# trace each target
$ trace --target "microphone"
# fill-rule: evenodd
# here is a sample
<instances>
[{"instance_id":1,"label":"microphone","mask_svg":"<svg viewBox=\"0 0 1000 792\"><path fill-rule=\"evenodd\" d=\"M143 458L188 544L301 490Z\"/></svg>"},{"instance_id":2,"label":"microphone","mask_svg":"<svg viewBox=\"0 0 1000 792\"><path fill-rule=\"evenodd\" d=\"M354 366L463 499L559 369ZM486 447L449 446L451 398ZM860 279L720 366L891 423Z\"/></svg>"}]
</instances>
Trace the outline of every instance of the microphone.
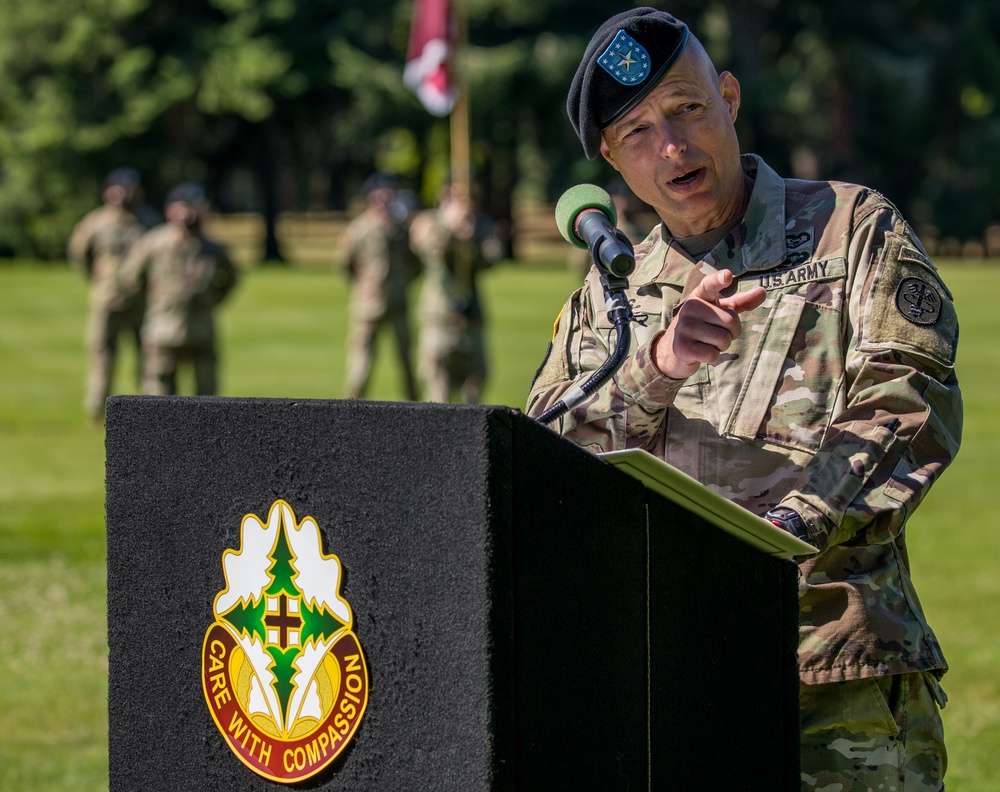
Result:
<instances>
[{"instance_id":1,"label":"microphone","mask_svg":"<svg viewBox=\"0 0 1000 792\"><path fill-rule=\"evenodd\" d=\"M594 261L612 275L618 277L627 277L635 268L635 259L632 244L622 232L616 228L617 212L608 192L594 184L581 184L567 190L558 201L555 210L555 219L561 234L570 244L580 248L589 248Z\"/></svg>"},{"instance_id":2,"label":"microphone","mask_svg":"<svg viewBox=\"0 0 1000 792\"><path fill-rule=\"evenodd\" d=\"M617 212L609 194L601 188L591 184L581 184L570 189L558 200L555 212L556 223L563 237L576 247L589 248L594 262L599 267L606 301L607 315L617 332L614 350L602 366L591 374L583 383L568 390L561 399L536 418L539 423L548 424L582 402L611 378L627 357L632 337L630 323L634 318L625 291L629 285L626 278L635 268L634 250L628 238L615 227Z\"/></svg>"}]
</instances>

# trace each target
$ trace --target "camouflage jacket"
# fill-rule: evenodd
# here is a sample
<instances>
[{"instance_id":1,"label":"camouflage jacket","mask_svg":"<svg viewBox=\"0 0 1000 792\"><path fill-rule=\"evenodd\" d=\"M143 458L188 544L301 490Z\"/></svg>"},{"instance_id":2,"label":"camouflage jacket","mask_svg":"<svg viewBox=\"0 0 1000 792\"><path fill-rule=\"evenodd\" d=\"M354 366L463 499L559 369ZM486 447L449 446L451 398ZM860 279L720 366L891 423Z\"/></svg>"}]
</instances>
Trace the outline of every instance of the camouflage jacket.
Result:
<instances>
[{"instance_id":1,"label":"camouflage jacket","mask_svg":"<svg viewBox=\"0 0 1000 792\"><path fill-rule=\"evenodd\" d=\"M470 325L479 325L483 319L482 305L479 293L478 278L481 271L490 267L493 261L484 253L484 243L489 235L486 219L479 215L470 215L468 233L458 233L442 216L440 211L432 209L420 213L414 220L411 231L412 246L423 264L424 282L420 299L420 315L423 326L435 326L441 329L451 328L460 332Z\"/></svg>"},{"instance_id":2,"label":"camouflage jacket","mask_svg":"<svg viewBox=\"0 0 1000 792\"><path fill-rule=\"evenodd\" d=\"M778 504L795 509L804 519L818 556L800 560L800 678L806 685L946 667L938 642L928 626L910 580L903 524L959 449L963 405L953 369L959 328L950 294L914 234L890 203L873 191L851 184L783 180L756 156L747 155L742 166L756 180L744 222L700 261L694 261L655 229L639 247L628 293L636 317L630 354L612 380L552 426L591 452L642 447L760 516ZM706 273L729 268L740 290L763 285L768 297L759 309L742 315L743 333L715 365L704 365L686 381L672 380L657 372L650 349L680 303ZM606 361L612 334L597 273L591 271L584 286L569 299L558 320L549 353L533 383L526 411L537 416Z\"/></svg>"},{"instance_id":3,"label":"camouflage jacket","mask_svg":"<svg viewBox=\"0 0 1000 792\"><path fill-rule=\"evenodd\" d=\"M132 246L146 230L146 226L142 224L134 213L125 208L106 204L87 213L74 228L67 246L67 255L72 265L85 274L91 284L90 296L92 309L103 311L117 311L126 310L134 304L135 296L128 294L121 281L121 269L127 254Z\"/></svg>"},{"instance_id":4,"label":"camouflage jacket","mask_svg":"<svg viewBox=\"0 0 1000 792\"><path fill-rule=\"evenodd\" d=\"M406 313L409 288L419 270L419 265L411 250L406 226L388 216L381 217L368 210L355 217L345 230L341 243L343 252L339 265L352 280L351 310L356 319L376 319L384 315Z\"/></svg>"},{"instance_id":5,"label":"camouflage jacket","mask_svg":"<svg viewBox=\"0 0 1000 792\"><path fill-rule=\"evenodd\" d=\"M123 267L123 281L128 291L146 296L146 311L142 328L142 343L170 347L212 345L215 335L213 313L216 306L227 296L238 280L238 272L223 246L171 223L165 223L146 233L132 248Z\"/></svg>"}]
</instances>

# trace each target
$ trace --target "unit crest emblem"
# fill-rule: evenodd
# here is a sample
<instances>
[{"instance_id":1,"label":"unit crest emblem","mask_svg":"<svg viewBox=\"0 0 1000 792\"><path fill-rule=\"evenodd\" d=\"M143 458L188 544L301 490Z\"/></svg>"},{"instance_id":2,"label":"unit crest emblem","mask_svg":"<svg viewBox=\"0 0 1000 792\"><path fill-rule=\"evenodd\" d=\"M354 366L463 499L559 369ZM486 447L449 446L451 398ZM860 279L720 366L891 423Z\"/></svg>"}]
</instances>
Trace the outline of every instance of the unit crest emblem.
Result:
<instances>
[{"instance_id":1,"label":"unit crest emblem","mask_svg":"<svg viewBox=\"0 0 1000 792\"><path fill-rule=\"evenodd\" d=\"M311 516L298 523L291 507L281 499L272 504L265 522L251 514L242 520L240 550L226 550L221 558L226 583L213 602L214 621L206 632L202 653L202 685L212 717L231 750L252 772L277 782L295 783L321 772L342 752L357 730L368 701L369 680L362 650L354 632L351 606L340 596L341 566L336 555L323 555L319 527Z\"/></svg>"}]
</instances>

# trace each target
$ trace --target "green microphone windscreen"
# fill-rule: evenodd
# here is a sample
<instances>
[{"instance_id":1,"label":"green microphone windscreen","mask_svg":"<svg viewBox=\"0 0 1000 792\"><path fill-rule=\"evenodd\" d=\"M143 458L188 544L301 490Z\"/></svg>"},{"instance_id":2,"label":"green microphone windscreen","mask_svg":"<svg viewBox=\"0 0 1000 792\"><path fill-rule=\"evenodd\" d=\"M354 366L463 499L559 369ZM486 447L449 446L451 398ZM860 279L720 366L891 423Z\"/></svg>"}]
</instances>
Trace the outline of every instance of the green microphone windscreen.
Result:
<instances>
[{"instance_id":1,"label":"green microphone windscreen","mask_svg":"<svg viewBox=\"0 0 1000 792\"><path fill-rule=\"evenodd\" d=\"M588 209L596 209L606 213L612 225L617 225L617 213L613 202L607 191L595 185L586 183L577 185L566 191L558 201L555 210L556 223L564 239L575 246L586 249L588 244L576 235L574 226L580 213Z\"/></svg>"}]
</instances>

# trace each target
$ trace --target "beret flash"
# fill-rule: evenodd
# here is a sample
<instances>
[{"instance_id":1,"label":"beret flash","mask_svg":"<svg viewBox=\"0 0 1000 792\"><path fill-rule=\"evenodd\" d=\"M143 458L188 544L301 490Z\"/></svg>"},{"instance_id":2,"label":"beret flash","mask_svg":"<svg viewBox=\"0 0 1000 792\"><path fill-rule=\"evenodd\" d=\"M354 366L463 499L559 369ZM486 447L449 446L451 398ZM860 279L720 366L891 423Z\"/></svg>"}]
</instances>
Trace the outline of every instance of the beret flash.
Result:
<instances>
[{"instance_id":1,"label":"beret flash","mask_svg":"<svg viewBox=\"0 0 1000 792\"><path fill-rule=\"evenodd\" d=\"M573 79L567 99L567 113L589 159L595 159L600 152L600 132L621 117L638 103L657 83L681 54L687 42L689 33L687 26L668 13L647 7L640 7L619 14L606 21L593 36Z\"/></svg>"}]
</instances>

